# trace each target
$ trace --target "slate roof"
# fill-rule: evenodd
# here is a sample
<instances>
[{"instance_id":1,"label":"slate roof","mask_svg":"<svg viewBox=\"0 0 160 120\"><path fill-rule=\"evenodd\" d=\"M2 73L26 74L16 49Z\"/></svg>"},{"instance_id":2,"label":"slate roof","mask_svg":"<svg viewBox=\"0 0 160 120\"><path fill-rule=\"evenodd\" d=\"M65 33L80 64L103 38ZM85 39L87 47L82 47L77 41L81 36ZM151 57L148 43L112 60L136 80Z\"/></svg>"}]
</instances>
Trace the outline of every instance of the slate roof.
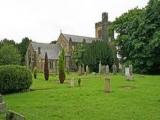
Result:
<instances>
[{"instance_id":1,"label":"slate roof","mask_svg":"<svg viewBox=\"0 0 160 120\"><path fill-rule=\"evenodd\" d=\"M71 37L72 42L80 43L83 42L84 38L86 42L87 43L92 43L92 41L96 40L96 38L90 37L80 36L76 35L64 34L62 35L69 41Z\"/></svg>"},{"instance_id":2,"label":"slate roof","mask_svg":"<svg viewBox=\"0 0 160 120\"><path fill-rule=\"evenodd\" d=\"M40 46L40 52L41 50L40 56L43 60L45 58L45 54L47 51L48 59L58 59L58 58L61 48L58 44L54 44L44 43L31 42L32 46L34 50L34 52L35 50L38 55L38 49Z\"/></svg>"}]
</instances>

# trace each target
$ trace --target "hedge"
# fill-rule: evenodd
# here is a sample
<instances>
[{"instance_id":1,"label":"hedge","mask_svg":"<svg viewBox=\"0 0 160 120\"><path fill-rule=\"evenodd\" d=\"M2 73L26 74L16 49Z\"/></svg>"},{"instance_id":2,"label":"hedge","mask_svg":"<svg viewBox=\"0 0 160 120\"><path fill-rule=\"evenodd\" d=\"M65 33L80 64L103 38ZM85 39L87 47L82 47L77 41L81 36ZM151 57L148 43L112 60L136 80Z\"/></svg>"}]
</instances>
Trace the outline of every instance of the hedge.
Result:
<instances>
[{"instance_id":1,"label":"hedge","mask_svg":"<svg viewBox=\"0 0 160 120\"><path fill-rule=\"evenodd\" d=\"M2 65L4 66L0 66L0 93L9 93L18 92L24 90L29 89L30 85L31 87L32 81L32 75L30 71L31 70L29 70L25 67L17 65Z\"/></svg>"}]
</instances>

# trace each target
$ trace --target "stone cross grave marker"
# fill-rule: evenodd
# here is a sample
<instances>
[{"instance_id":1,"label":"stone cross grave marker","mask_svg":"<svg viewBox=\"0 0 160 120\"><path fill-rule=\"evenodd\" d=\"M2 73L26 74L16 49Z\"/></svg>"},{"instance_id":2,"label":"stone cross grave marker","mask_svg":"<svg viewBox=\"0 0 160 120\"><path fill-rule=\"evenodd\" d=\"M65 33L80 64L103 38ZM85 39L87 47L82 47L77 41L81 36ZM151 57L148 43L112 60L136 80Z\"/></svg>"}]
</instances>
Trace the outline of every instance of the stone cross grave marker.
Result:
<instances>
[{"instance_id":1,"label":"stone cross grave marker","mask_svg":"<svg viewBox=\"0 0 160 120\"><path fill-rule=\"evenodd\" d=\"M8 111L6 115L6 120L25 120L25 117L22 115L13 111Z\"/></svg>"}]
</instances>

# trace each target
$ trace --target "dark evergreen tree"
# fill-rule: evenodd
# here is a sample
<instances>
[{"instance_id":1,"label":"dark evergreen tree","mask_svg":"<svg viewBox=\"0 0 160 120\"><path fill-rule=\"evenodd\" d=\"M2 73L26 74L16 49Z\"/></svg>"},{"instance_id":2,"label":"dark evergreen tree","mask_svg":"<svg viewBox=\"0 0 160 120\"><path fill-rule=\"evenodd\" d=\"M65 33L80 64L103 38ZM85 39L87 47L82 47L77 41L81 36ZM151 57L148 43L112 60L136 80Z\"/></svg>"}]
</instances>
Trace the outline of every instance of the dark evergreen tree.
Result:
<instances>
[{"instance_id":1,"label":"dark evergreen tree","mask_svg":"<svg viewBox=\"0 0 160 120\"><path fill-rule=\"evenodd\" d=\"M49 78L49 73L48 62L48 58L47 53L45 53L45 57L44 70L44 76L45 80L48 80Z\"/></svg>"},{"instance_id":2,"label":"dark evergreen tree","mask_svg":"<svg viewBox=\"0 0 160 120\"><path fill-rule=\"evenodd\" d=\"M64 61L65 59L65 53L63 48L62 50L59 57L59 79L61 84L63 84L65 79L65 67L64 69L65 65Z\"/></svg>"}]
</instances>

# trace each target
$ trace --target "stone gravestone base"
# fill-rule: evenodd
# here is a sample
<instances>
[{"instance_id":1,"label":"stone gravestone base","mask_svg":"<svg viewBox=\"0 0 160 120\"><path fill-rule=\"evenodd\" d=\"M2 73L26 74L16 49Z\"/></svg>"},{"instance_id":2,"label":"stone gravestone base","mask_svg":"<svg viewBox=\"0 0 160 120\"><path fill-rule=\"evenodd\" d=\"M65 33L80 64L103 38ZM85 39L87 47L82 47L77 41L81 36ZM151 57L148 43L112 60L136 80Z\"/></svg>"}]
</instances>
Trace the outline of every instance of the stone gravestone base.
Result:
<instances>
[{"instance_id":1,"label":"stone gravestone base","mask_svg":"<svg viewBox=\"0 0 160 120\"><path fill-rule=\"evenodd\" d=\"M6 120L25 120L25 117L22 115L13 111L8 111L6 116Z\"/></svg>"},{"instance_id":2,"label":"stone gravestone base","mask_svg":"<svg viewBox=\"0 0 160 120\"><path fill-rule=\"evenodd\" d=\"M105 77L105 85L104 90L106 93L110 93L111 91L111 82L109 77Z\"/></svg>"}]
</instances>

